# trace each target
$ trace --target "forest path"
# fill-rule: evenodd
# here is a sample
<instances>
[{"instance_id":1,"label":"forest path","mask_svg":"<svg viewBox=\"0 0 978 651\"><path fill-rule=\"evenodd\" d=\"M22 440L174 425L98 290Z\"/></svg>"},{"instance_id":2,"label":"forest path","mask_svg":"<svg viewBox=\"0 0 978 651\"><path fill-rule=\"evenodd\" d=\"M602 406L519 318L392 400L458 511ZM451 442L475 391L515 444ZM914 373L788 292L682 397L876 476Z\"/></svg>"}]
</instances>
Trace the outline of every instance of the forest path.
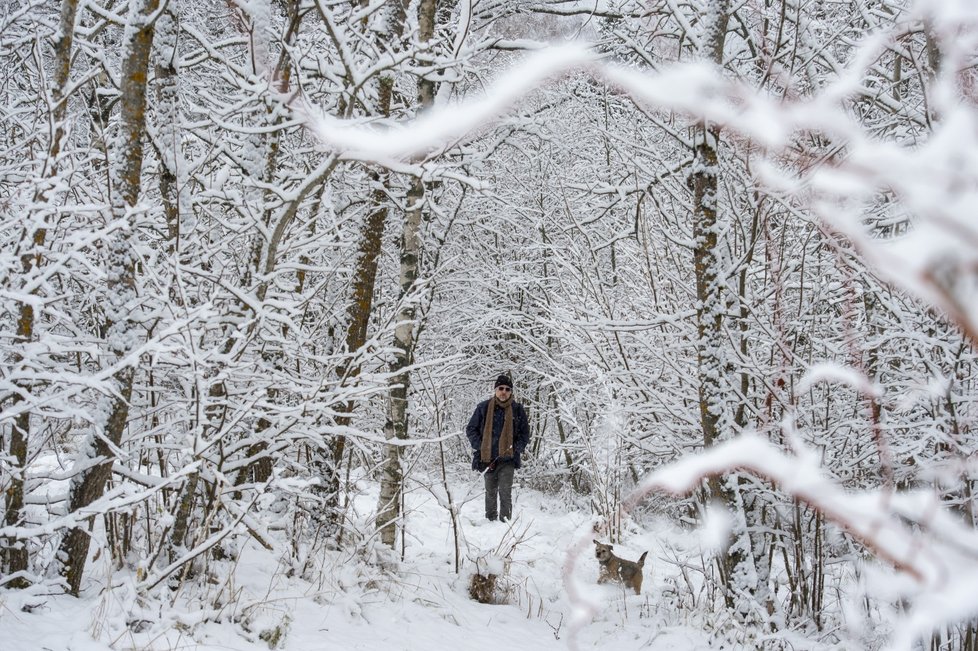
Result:
<instances>
[{"instance_id":1,"label":"forest path","mask_svg":"<svg viewBox=\"0 0 978 651\"><path fill-rule=\"evenodd\" d=\"M703 634L684 625L665 625L661 618L663 593L679 570L676 565L660 561L679 548L700 544L695 536L658 519L649 531L632 525L614 552L626 559L637 560L643 551L648 551L642 595L634 595L616 586L597 586L598 566L594 556L594 517L568 498L524 488L518 478L514 493L514 522L489 522L484 518L482 481L473 471L453 478L449 487L459 508L459 545L463 562L461 573L455 573L455 541L443 486L415 486L407 496L407 539L397 576L371 597L365 596L343 630L349 648L376 649L381 640L401 650L428 651L434 648L461 649L526 649L611 648L623 651L631 649L689 649L710 648ZM468 594L469 580L478 560L497 572L506 569L497 594L504 603L490 605L477 603ZM366 490L355 505L357 514L369 515L375 507L375 488L363 485ZM298 633L290 636L289 649L307 649ZM319 614L324 624L336 620L335 609L327 608ZM355 625L360 617L367 626Z\"/></svg>"},{"instance_id":2,"label":"forest path","mask_svg":"<svg viewBox=\"0 0 978 651\"><path fill-rule=\"evenodd\" d=\"M88 581L80 597L11 591L0 594L0 648L4 651L115 651L130 650L265 651L271 648L287 651L434 651L440 649L474 651L596 649L668 651L710 649L707 635L682 620L670 603L680 572L678 565L664 560L676 556L698 558L699 537L658 518L643 527L631 524L614 552L632 561L648 550L642 595L631 594L616 586L598 586L592 514L566 492L555 495L525 488L517 475L513 523L487 522L483 514L483 484L475 473L467 472L451 477L450 488L459 508L459 544L463 561L460 573L455 571L455 541L443 485L413 482L407 497L407 532L403 561L371 539L314 557L316 584L289 574L279 553L263 549L247 536L239 537L240 557L219 581L186 585L174 603L143 603L135 597L132 572L112 570L104 553L94 562L103 572ZM498 604L479 604L468 595L468 584L478 558L499 572L506 566ZM350 515L361 531L370 531L379 487L372 481L358 480Z\"/></svg>"}]
</instances>

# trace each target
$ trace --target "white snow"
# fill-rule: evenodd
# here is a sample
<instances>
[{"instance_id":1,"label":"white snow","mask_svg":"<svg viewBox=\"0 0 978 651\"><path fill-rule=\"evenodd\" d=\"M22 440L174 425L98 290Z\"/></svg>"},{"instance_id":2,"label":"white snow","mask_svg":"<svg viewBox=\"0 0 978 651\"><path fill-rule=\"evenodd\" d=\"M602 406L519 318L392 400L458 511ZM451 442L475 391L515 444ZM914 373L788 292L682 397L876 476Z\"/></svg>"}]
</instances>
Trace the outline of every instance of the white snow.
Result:
<instances>
[{"instance_id":1,"label":"white snow","mask_svg":"<svg viewBox=\"0 0 978 651\"><path fill-rule=\"evenodd\" d=\"M521 488L518 473L514 523L487 522L482 514L481 480L472 472L453 477L453 494L469 493L460 514L464 562L461 573L454 572L454 546L448 512L429 491L416 488L408 498L406 558L401 563L392 552L370 541L315 559L307 580L288 574L281 560L243 535L238 541L243 553L232 578L219 575L207 595L162 592L166 601L149 603L135 597L136 577L128 572L113 572L104 557L94 562L92 579L87 580L81 598L12 591L3 593L0 632L4 650L33 651L69 649L87 651L129 648L146 650L192 648L201 651L249 651L270 648L266 640L277 629L284 630L279 649L290 651L387 648L420 651L435 649L589 649L709 649L708 635L680 621L667 594L683 581L679 567L667 561L680 549L687 555L699 548L698 532L678 530L664 519L649 519L643 528L631 522L626 539L614 547L617 554L632 561L648 550L643 595L626 594L619 586L598 585L592 538L605 539L593 531L594 520L583 506L568 499ZM499 572L508 566L508 575L500 581L503 604L483 605L469 598L467 585L477 558L489 555L489 569ZM359 483L369 489L359 496L354 507L368 518L376 501L376 486Z\"/></svg>"}]
</instances>

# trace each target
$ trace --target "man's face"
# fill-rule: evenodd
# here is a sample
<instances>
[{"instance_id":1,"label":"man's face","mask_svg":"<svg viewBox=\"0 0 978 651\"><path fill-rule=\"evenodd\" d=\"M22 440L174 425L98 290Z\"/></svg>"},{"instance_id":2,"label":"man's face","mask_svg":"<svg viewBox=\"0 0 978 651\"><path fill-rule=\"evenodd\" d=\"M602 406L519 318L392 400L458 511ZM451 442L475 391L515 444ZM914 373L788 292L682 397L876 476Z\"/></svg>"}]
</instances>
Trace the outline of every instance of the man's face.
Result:
<instances>
[{"instance_id":1,"label":"man's face","mask_svg":"<svg viewBox=\"0 0 978 651\"><path fill-rule=\"evenodd\" d=\"M495 397L498 399L504 400L508 399L511 395L512 391L511 387L501 385L495 388Z\"/></svg>"}]
</instances>

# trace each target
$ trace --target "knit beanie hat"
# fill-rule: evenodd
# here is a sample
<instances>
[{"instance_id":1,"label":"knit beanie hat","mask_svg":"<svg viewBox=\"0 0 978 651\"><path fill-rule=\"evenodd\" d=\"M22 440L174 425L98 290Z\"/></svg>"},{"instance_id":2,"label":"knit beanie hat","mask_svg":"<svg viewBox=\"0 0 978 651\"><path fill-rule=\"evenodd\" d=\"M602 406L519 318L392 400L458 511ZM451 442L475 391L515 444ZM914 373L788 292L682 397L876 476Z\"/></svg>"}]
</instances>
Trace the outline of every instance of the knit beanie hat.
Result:
<instances>
[{"instance_id":1,"label":"knit beanie hat","mask_svg":"<svg viewBox=\"0 0 978 651\"><path fill-rule=\"evenodd\" d=\"M512 383L507 375L499 375L495 381L494 388L502 386L512 388Z\"/></svg>"}]
</instances>

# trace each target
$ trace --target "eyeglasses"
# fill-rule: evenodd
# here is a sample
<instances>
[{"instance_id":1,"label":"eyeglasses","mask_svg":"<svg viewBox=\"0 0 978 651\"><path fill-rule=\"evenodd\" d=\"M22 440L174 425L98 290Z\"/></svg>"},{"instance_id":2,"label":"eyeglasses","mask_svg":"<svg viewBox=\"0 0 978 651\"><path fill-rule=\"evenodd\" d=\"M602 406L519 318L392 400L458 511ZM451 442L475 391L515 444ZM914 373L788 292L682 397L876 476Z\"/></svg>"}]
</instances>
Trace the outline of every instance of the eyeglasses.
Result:
<instances>
[{"instance_id":1,"label":"eyeglasses","mask_svg":"<svg viewBox=\"0 0 978 651\"><path fill-rule=\"evenodd\" d=\"M512 392L512 388L510 387L501 386L497 387L497 390L501 390L507 392Z\"/></svg>"}]
</instances>

